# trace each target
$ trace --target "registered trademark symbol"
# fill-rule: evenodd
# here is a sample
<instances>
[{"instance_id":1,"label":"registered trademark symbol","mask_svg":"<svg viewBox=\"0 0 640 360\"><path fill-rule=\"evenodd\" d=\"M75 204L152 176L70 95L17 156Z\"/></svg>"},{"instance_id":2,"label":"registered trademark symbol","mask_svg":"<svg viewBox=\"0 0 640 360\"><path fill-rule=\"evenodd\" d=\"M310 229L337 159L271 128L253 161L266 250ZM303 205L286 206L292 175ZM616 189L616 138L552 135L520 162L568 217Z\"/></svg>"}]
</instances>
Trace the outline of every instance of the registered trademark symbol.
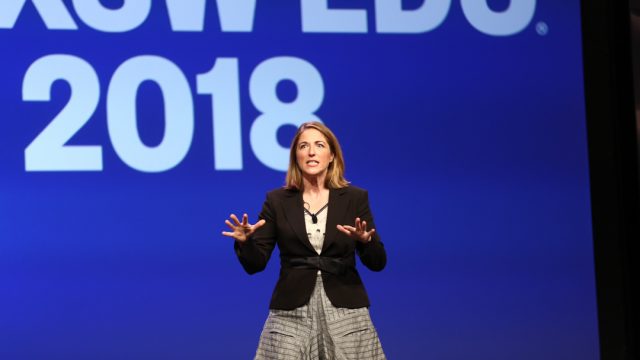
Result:
<instances>
[{"instance_id":1,"label":"registered trademark symbol","mask_svg":"<svg viewBox=\"0 0 640 360\"><path fill-rule=\"evenodd\" d=\"M548 34L549 30L548 25L544 22L538 22L535 27L536 31L539 35L544 36Z\"/></svg>"}]
</instances>

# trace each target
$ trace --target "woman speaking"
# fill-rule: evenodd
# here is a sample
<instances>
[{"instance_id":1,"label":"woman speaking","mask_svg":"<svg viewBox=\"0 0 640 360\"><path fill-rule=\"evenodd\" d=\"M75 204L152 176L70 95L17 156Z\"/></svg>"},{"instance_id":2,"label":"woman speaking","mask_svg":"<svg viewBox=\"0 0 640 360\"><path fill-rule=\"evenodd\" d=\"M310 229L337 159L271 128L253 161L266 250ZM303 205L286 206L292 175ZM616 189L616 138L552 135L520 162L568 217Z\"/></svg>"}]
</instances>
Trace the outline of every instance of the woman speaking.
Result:
<instances>
[{"instance_id":1,"label":"woman speaking","mask_svg":"<svg viewBox=\"0 0 640 360\"><path fill-rule=\"evenodd\" d=\"M281 268L278 281L272 295L269 314L262 331L255 359L385 359L379 338L369 316L369 299L356 268L355 256L356 252L365 266L374 271L381 271L386 265L386 252L375 229L366 191L350 185L344 177L344 161L337 137L321 122L308 122L300 126L292 142L285 187L268 193L257 223L250 224L246 213L239 219L234 213L225 222L230 229L221 234L235 239L234 248L240 262L247 273L252 274L264 270L276 243L279 247Z\"/></svg>"}]
</instances>

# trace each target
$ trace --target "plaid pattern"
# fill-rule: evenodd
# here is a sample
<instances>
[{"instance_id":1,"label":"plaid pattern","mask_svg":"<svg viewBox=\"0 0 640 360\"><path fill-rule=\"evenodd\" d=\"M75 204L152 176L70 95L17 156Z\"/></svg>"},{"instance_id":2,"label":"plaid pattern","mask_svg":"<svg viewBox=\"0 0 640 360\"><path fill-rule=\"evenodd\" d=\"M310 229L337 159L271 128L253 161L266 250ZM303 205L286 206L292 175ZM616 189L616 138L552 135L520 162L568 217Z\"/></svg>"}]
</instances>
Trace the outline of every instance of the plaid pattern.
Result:
<instances>
[{"instance_id":1,"label":"plaid pattern","mask_svg":"<svg viewBox=\"0 0 640 360\"><path fill-rule=\"evenodd\" d=\"M255 360L272 359L282 360L286 359L297 360L327 359L336 360L373 360L386 359L384 354L376 331L371 321L367 308L350 309L346 308L336 308L330 302L324 290L321 276L318 275L314 291L308 303L303 306L293 310L271 310L264 326L256 354Z\"/></svg>"}]
</instances>

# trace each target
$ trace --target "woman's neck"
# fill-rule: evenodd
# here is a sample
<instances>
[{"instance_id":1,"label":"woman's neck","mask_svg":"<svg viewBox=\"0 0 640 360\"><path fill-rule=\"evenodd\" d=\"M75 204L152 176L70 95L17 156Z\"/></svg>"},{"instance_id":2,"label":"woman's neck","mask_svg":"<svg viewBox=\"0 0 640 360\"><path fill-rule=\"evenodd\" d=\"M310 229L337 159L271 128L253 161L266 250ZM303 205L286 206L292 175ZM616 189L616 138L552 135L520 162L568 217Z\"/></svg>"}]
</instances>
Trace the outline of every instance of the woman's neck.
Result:
<instances>
[{"instance_id":1,"label":"woman's neck","mask_svg":"<svg viewBox=\"0 0 640 360\"><path fill-rule=\"evenodd\" d=\"M319 196L326 193L327 189L324 182L325 176L314 176L312 177L303 177L304 193L313 196Z\"/></svg>"}]
</instances>

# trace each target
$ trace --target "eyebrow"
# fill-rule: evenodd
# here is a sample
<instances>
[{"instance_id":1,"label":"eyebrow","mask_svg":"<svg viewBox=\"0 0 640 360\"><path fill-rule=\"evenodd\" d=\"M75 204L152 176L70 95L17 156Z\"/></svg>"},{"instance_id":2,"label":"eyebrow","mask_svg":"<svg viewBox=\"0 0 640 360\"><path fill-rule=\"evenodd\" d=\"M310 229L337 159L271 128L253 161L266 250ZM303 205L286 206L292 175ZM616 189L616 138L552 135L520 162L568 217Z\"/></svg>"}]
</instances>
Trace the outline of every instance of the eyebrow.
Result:
<instances>
[{"instance_id":1,"label":"eyebrow","mask_svg":"<svg viewBox=\"0 0 640 360\"><path fill-rule=\"evenodd\" d=\"M303 144L309 144L309 142L307 141L302 141L298 143L298 147L299 146ZM326 145L326 141L322 140L317 140L313 143L325 143Z\"/></svg>"}]
</instances>

